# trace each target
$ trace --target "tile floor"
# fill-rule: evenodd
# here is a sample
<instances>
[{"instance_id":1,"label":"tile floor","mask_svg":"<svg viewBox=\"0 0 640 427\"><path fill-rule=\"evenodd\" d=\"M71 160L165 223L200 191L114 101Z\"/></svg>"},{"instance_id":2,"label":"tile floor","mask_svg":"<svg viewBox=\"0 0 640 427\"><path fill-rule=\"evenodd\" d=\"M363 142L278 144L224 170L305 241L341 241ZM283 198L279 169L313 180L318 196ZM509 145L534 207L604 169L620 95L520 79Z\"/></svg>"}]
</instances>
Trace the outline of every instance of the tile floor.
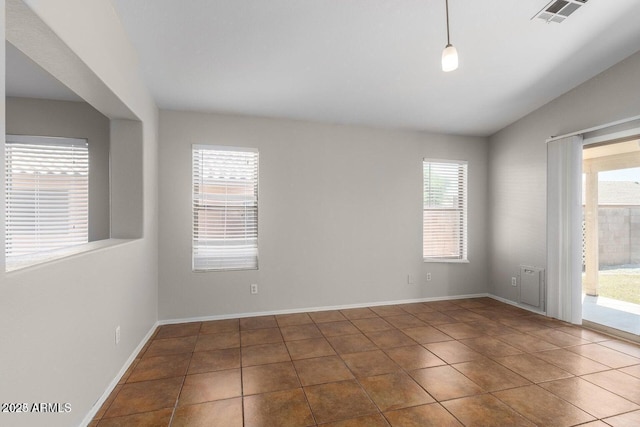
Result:
<instances>
[{"instance_id":1,"label":"tile floor","mask_svg":"<svg viewBox=\"0 0 640 427\"><path fill-rule=\"evenodd\" d=\"M640 425L640 346L544 317L486 298L445 301L160 326L98 413L90 427L123 426L330 426L334 427L375 426L633 426Z\"/></svg>"}]
</instances>

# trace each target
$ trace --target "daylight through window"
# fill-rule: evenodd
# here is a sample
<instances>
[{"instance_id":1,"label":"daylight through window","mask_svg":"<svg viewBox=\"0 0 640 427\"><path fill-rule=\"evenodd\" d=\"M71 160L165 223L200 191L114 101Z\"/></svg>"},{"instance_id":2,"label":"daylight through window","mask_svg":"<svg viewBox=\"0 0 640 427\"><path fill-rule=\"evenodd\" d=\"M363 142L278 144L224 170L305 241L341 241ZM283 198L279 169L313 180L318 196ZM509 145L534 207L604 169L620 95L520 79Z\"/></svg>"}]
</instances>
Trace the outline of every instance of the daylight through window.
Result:
<instances>
[{"instance_id":1,"label":"daylight through window","mask_svg":"<svg viewBox=\"0 0 640 427\"><path fill-rule=\"evenodd\" d=\"M198 145L193 147L193 242L192 246L193 271L219 270L258 269L258 151L252 149Z\"/></svg>"},{"instance_id":2,"label":"daylight through window","mask_svg":"<svg viewBox=\"0 0 640 427\"><path fill-rule=\"evenodd\" d=\"M88 210L89 164L88 145L86 139L79 139L7 135L5 149L6 193L6 239L5 252L7 269L24 264L55 257L54 253L66 248L88 242Z\"/></svg>"},{"instance_id":3,"label":"daylight through window","mask_svg":"<svg viewBox=\"0 0 640 427\"><path fill-rule=\"evenodd\" d=\"M451 262L467 260L467 163L460 161L434 160L424 159L423 164L423 255L424 261L447 261Z\"/></svg>"}]
</instances>

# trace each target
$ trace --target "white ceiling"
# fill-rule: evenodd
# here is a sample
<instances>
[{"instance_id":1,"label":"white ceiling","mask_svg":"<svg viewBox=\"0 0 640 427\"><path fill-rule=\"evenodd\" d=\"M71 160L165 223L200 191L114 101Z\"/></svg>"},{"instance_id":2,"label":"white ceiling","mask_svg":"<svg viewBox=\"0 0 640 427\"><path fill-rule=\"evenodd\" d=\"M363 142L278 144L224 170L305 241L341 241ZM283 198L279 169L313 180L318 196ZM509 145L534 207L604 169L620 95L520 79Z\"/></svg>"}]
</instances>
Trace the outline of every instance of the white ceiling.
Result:
<instances>
[{"instance_id":1,"label":"white ceiling","mask_svg":"<svg viewBox=\"0 0 640 427\"><path fill-rule=\"evenodd\" d=\"M440 56L446 42L445 0L111 0L138 52L144 75L160 108L169 109L228 112L273 117L282 117L327 122L401 128L461 134L490 135L616 63L640 49L640 0L591 0L561 24L548 24L533 17L549 0L450 0L451 40L460 54L460 69L448 74L440 70Z\"/></svg>"}]
</instances>

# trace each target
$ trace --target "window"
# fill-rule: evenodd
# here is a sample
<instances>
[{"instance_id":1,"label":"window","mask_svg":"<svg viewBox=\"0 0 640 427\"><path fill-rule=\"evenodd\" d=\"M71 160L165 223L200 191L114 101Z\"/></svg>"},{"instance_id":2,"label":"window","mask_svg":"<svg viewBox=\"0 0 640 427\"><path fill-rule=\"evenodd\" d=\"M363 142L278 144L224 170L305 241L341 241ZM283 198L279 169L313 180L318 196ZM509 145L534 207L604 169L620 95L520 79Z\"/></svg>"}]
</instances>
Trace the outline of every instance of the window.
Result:
<instances>
[{"instance_id":1,"label":"window","mask_svg":"<svg viewBox=\"0 0 640 427\"><path fill-rule=\"evenodd\" d=\"M253 149L197 145L193 145L193 174L193 231L192 254L194 271L251 269L258 269L258 251L257 247L258 227L258 151Z\"/></svg>"},{"instance_id":2,"label":"window","mask_svg":"<svg viewBox=\"0 0 640 427\"><path fill-rule=\"evenodd\" d=\"M423 257L425 261L456 262L462 262L467 261L467 163L462 161L433 160L425 159L423 163Z\"/></svg>"},{"instance_id":3,"label":"window","mask_svg":"<svg viewBox=\"0 0 640 427\"><path fill-rule=\"evenodd\" d=\"M6 187L6 233L5 250L7 271L25 264L57 257L59 250L88 242L88 205L89 161L87 140L81 139L7 135L5 149Z\"/></svg>"}]
</instances>

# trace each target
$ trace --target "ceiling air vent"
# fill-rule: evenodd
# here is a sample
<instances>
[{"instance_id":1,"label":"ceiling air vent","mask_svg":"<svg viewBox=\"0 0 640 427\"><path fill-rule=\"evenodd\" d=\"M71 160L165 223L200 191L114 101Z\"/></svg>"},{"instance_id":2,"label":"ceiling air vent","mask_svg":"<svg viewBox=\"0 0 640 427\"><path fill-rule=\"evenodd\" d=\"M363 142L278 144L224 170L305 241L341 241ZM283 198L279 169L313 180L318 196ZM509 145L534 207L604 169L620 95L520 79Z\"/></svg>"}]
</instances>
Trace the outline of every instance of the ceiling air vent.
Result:
<instances>
[{"instance_id":1,"label":"ceiling air vent","mask_svg":"<svg viewBox=\"0 0 640 427\"><path fill-rule=\"evenodd\" d=\"M586 3L589 0L553 0L543 8L540 12L535 15L532 19L537 18L544 20L548 23L551 22L561 23L569 16Z\"/></svg>"}]
</instances>

